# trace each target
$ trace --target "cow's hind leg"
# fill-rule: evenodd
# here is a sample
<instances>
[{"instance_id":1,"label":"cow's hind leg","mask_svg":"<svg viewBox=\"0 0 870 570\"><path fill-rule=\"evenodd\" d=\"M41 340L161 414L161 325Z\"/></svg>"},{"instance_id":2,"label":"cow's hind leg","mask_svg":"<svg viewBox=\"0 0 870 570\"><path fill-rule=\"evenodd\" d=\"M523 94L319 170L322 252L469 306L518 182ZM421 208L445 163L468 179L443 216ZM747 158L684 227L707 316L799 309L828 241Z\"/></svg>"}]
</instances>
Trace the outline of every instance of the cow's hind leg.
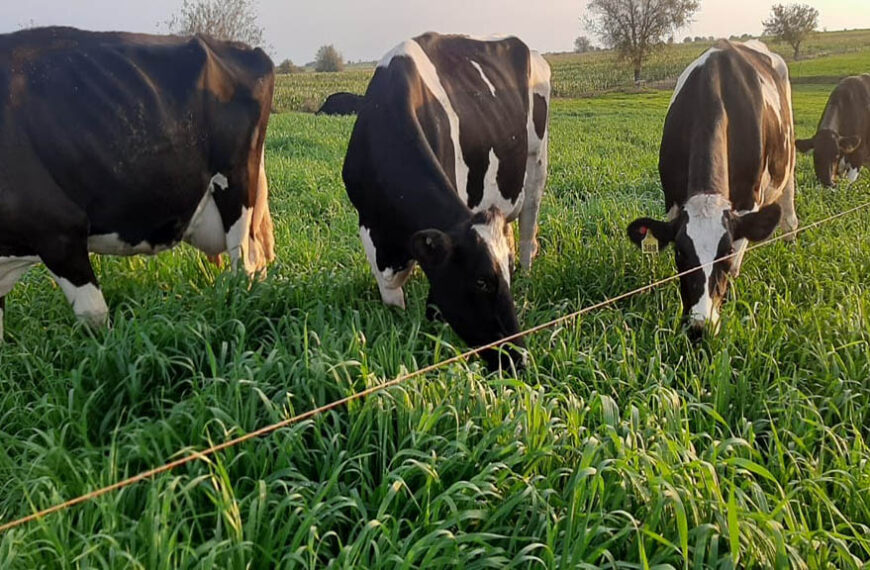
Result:
<instances>
[{"instance_id":1,"label":"cow's hind leg","mask_svg":"<svg viewBox=\"0 0 870 570\"><path fill-rule=\"evenodd\" d=\"M69 301L77 318L89 325L96 327L106 326L108 318L108 309L99 286L88 256L86 230L83 229L74 233L67 233L51 236L49 241L38 247L38 255L51 273Z\"/></svg>"},{"instance_id":2,"label":"cow's hind leg","mask_svg":"<svg viewBox=\"0 0 870 570\"><path fill-rule=\"evenodd\" d=\"M414 267L413 261L409 260L400 267L387 267L380 269L377 260L378 254L371 236L371 231L366 227L360 224L360 237L373 274L376 279L382 299L385 304L405 309L405 300L403 288Z\"/></svg>"},{"instance_id":3,"label":"cow's hind leg","mask_svg":"<svg viewBox=\"0 0 870 570\"><path fill-rule=\"evenodd\" d=\"M525 185L524 186L525 198L519 218L520 240L520 265L525 270L529 270L538 249L537 236L537 225L540 206L547 175L548 162L547 149L547 141L546 137L541 141L539 151L528 156Z\"/></svg>"}]
</instances>

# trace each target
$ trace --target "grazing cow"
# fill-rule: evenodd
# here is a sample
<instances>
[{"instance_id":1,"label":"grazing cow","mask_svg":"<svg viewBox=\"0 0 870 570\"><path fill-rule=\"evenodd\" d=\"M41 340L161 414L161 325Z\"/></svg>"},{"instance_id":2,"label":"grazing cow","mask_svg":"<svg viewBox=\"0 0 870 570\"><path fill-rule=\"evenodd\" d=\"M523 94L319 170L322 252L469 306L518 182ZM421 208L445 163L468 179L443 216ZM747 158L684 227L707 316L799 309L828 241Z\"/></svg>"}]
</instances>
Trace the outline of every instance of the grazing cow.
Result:
<instances>
[{"instance_id":1,"label":"grazing cow","mask_svg":"<svg viewBox=\"0 0 870 570\"><path fill-rule=\"evenodd\" d=\"M234 265L253 275L275 256L263 158L264 142L274 84L273 64L262 50L202 37L188 38L116 33L93 33L70 28L42 28L0 35L0 303L24 271L38 262L44 263L56 279L80 319L97 326L107 323L108 310L89 259L88 252L119 255L154 254L185 241L213 257L227 250Z\"/></svg>"},{"instance_id":2,"label":"grazing cow","mask_svg":"<svg viewBox=\"0 0 870 570\"><path fill-rule=\"evenodd\" d=\"M666 119L660 151L659 169L668 213L667 222L640 217L628 226L629 237L638 245L652 235L660 250L673 242L679 271L698 270L682 277L680 283L684 319L689 320L691 337L697 339L708 324L718 331L720 306L725 297L729 274L738 275L747 241L766 240L780 220L785 230L796 229L798 222L794 210L794 191L795 147L790 85L786 63L760 42L734 43L723 40L706 52L686 69L679 78ZM736 256L710 265L713 261L732 253Z\"/></svg>"},{"instance_id":3,"label":"grazing cow","mask_svg":"<svg viewBox=\"0 0 870 570\"><path fill-rule=\"evenodd\" d=\"M863 165L870 164L870 73L845 78L836 86L829 99L814 138L796 141L798 150L805 153L812 151L816 175L821 184L830 187L834 185L839 175L844 175L851 183L856 180Z\"/></svg>"},{"instance_id":4,"label":"grazing cow","mask_svg":"<svg viewBox=\"0 0 870 570\"><path fill-rule=\"evenodd\" d=\"M417 261L430 281L429 300L465 342L477 347L519 332L510 287L513 239L511 221L520 218L520 264L528 269L536 250L536 222L547 170L547 139L550 68L543 58L516 38L479 40L461 36L428 33L398 45L379 62L351 137L343 172L347 192L359 215L360 236L384 303L405 308L403 287ZM499 361L492 352L483 356L492 367Z\"/></svg>"},{"instance_id":5,"label":"grazing cow","mask_svg":"<svg viewBox=\"0 0 870 570\"><path fill-rule=\"evenodd\" d=\"M329 95L316 114L335 115L343 116L357 114L365 100L363 96L356 94L345 92L340 92Z\"/></svg>"}]
</instances>

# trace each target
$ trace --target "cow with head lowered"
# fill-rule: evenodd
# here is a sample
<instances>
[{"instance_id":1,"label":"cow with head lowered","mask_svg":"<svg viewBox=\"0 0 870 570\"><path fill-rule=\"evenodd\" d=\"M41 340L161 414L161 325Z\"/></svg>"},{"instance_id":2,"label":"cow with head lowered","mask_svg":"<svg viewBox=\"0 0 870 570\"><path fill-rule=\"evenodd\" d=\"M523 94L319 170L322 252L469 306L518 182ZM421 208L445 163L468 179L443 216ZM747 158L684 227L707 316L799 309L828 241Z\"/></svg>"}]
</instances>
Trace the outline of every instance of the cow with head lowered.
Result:
<instances>
[{"instance_id":1,"label":"cow with head lowered","mask_svg":"<svg viewBox=\"0 0 870 570\"><path fill-rule=\"evenodd\" d=\"M520 265L529 268L537 248L536 223L547 170L547 139L550 70L543 58L515 37L486 40L429 33L401 43L384 57L372 78L350 140L343 171L348 196L358 211L360 236L384 303L405 308L403 286L418 262L430 282L429 304L437 308L462 339L473 346L485 345L520 332L510 288L513 253L512 220L520 220ZM501 361L492 350L482 355L492 368Z\"/></svg>"},{"instance_id":2,"label":"cow with head lowered","mask_svg":"<svg viewBox=\"0 0 870 570\"><path fill-rule=\"evenodd\" d=\"M0 335L4 297L26 269L41 261L54 276L79 318L93 325L105 325L109 313L89 259L89 252L118 255L153 254L185 241L212 257L228 251L233 264L253 275L274 257L263 153L274 83L273 64L262 50L202 37L174 37L118 33L93 33L70 28L41 28L0 35Z\"/></svg>"},{"instance_id":3,"label":"cow with head lowered","mask_svg":"<svg viewBox=\"0 0 870 570\"><path fill-rule=\"evenodd\" d=\"M661 249L673 243L677 267L681 273L696 269L680 278L683 316L690 328L690 335L697 340L706 329L718 330L720 307L725 297L729 275L738 275L747 242L766 239L780 222L785 230L796 230L798 222L794 209L795 177L795 147L790 85L786 63L760 42L734 43L723 40L706 52L687 68L680 77L666 118L660 150L659 170L668 214L665 222L643 217L628 226L629 238L639 245L649 238Z\"/></svg>"},{"instance_id":4,"label":"cow with head lowered","mask_svg":"<svg viewBox=\"0 0 870 570\"><path fill-rule=\"evenodd\" d=\"M836 183L838 177L842 176L851 182L857 181L861 168L866 164L870 164L870 74L844 78L836 87L829 98L816 132L813 138L798 140L796 144L798 150L805 153L812 152L816 176L821 184L830 187Z\"/></svg>"}]
</instances>

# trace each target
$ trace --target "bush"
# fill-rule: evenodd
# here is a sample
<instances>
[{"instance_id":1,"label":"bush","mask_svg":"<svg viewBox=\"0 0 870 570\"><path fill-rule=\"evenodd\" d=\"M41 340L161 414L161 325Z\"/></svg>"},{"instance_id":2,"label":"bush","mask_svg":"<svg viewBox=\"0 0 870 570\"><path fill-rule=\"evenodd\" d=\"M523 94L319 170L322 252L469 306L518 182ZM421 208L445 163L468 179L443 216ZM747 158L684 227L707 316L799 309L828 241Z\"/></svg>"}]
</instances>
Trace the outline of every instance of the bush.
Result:
<instances>
[{"instance_id":1,"label":"bush","mask_svg":"<svg viewBox=\"0 0 870 570\"><path fill-rule=\"evenodd\" d=\"M332 45L324 45L318 51L315 60L315 70L319 72L339 72L343 70L344 66L344 62L341 53Z\"/></svg>"}]
</instances>

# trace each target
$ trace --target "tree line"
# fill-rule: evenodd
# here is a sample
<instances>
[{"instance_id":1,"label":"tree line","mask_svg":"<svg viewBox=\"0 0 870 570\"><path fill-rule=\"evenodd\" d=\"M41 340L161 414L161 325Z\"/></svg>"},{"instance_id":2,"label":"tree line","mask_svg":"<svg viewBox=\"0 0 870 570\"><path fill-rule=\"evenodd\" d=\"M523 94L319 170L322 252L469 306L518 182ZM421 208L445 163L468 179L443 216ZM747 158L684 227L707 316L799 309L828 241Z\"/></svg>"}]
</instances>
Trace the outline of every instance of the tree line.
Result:
<instances>
[{"instance_id":1,"label":"tree line","mask_svg":"<svg viewBox=\"0 0 870 570\"><path fill-rule=\"evenodd\" d=\"M641 80L643 66L651 54L666 44L674 42L674 35L691 22L700 5L699 0L590 0L583 20L586 28L592 31L605 46L617 52L621 58L632 66L636 83ZM762 22L765 35L790 45L795 59L799 59L801 43L818 27L819 11L810 6L802 4L781 5L773 5L770 16ZM575 39L575 51L582 52L596 49L585 35ZM694 39L686 37L683 42L714 41L714 37L704 38L697 35ZM749 33L729 39L750 39Z\"/></svg>"},{"instance_id":2,"label":"tree line","mask_svg":"<svg viewBox=\"0 0 870 570\"><path fill-rule=\"evenodd\" d=\"M665 45L674 43L675 34L691 22L700 5L700 0L589 0L584 20L585 26L608 48L614 50L633 68L635 81L641 81L644 64L653 52ZM202 33L224 40L239 41L255 46L264 46L264 28L258 24L256 0L183 0L181 9L165 23L172 33L187 35ZM765 35L788 44L793 48L795 60L799 57L801 44L818 26L819 11L808 5L799 4L773 5L770 16L763 21ZM312 63L307 66L321 72L336 72L344 70L345 62L341 53L331 44L319 48ZM575 39L574 48L577 53L598 50L585 35ZM276 68L277 73L295 73L305 70L286 58ZM683 43L709 41L715 38L698 36L684 39ZM744 34L730 39L748 39L750 35Z\"/></svg>"}]
</instances>

